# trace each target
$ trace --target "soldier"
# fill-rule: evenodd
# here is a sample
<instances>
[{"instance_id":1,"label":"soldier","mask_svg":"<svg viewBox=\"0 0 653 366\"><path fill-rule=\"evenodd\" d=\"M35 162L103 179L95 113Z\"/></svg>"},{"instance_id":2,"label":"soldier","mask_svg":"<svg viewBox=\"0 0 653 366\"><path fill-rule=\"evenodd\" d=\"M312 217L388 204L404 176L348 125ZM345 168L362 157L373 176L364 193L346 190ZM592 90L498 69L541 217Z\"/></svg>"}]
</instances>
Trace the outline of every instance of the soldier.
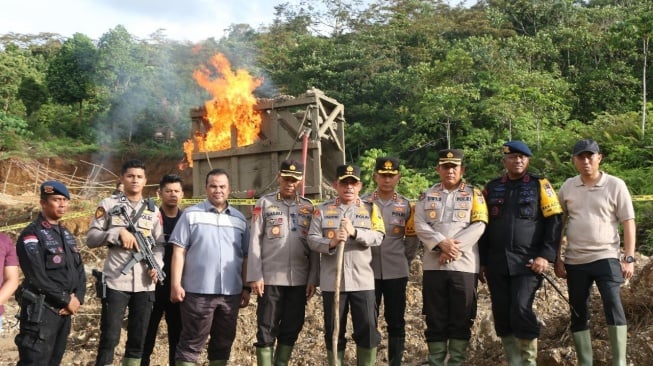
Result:
<instances>
[{"instance_id":1,"label":"soldier","mask_svg":"<svg viewBox=\"0 0 653 366\"><path fill-rule=\"evenodd\" d=\"M374 285L374 274L371 264L372 255L370 247L381 245L385 231L383 220L379 209L376 204L363 202L358 196L362 186L360 179L360 168L350 165L339 165L336 170L337 179L333 184L339 196L334 200L323 203L315 209L309 232L309 245L313 251L321 252L320 279L320 286L323 295L325 338L329 364L333 366L333 353L336 352L339 366L343 363L346 342L345 335L347 316L350 310L354 329L353 336L357 346L357 364L361 366L374 365L376 360L376 351L380 338L377 326ZM337 350L333 350L332 337L334 330L334 297L337 285L340 291L339 315L340 319ZM340 242L344 242L344 259L342 264L337 263L336 248ZM340 284L335 284L337 271L343 271Z\"/></svg>"},{"instance_id":2,"label":"soldier","mask_svg":"<svg viewBox=\"0 0 653 366\"><path fill-rule=\"evenodd\" d=\"M168 349L169 361L170 366L175 365L175 351L181 331L181 322L179 304L170 302L170 280L161 284L157 283L155 293L155 300L146 335L141 366L149 366L150 358L156 342L157 333L160 321L164 313L167 326ZM184 195L182 178L175 174L166 174L160 179L158 192L161 199L161 204L159 211L163 227L163 231L166 244L163 269L166 275L170 274L172 251L172 245L167 242L182 212L179 206Z\"/></svg>"},{"instance_id":3,"label":"soldier","mask_svg":"<svg viewBox=\"0 0 653 366\"><path fill-rule=\"evenodd\" d=\"M431 187L418 201L415 208L415 230L424 247L423 268L423 310L426 322L425 338L427 342L429 352L428 359L429 365L444 365L445 358L449 353L448 366L459 365L466 359L466 353L477 308L477 287L479 268L479 252L477 243L485 228L488 218L487 208L481 192L464 181L463 151L456 149L439 150L439 161L436 169L440 177L440 182Z\"/></svg>"},{"instance_id":4,"label":"soldier","mask_svg":"<svg viewBox=\"0 0 653 366\"><path fill-rule=\"evenodd\" d=\"M275 192L265 195L258 200L253 211L247 268L247 280L254 294L258 296L257 319L258 327L256 349L258 365L288 365L293 347L304 324L306 302L314 295L318 280L319 254L309 249L306 239L313 212L313 206L310 200L298 195L297 189L303 177L303 164L293 160L285 160L281 164L277 178L280 188ZM273 362L272 350L276 338L277 344Z\"/></svg>"},{"instance_id":5,"label":"soldier","mask_svg":"<svg viewBox=\"0 0 653 366\"><path fill-rule=\"evenodd\" d=\"M83 263L75 238L60 222L67 210L71 196L63 183L56 181L46 181L40 187L40 203L42 210L37 219L24 229L17 240L16 250L24 278L23 282L16 295L21 307L20 318L20 330L15 340L19 353L18 365L60 365L64 353L71 328L71 315L76 314L83 303L86 289L86 281Z\"/></svg>"},{"instance_id":6,"label":"soldier","mask_svg":"<svg viewBox=\"0 0 653 366\"><path fill-rule=\"evenodd\" d=\"M481 280L486 279L490 292L496 333L501 338L509 365L536 365L537 355L537 339L540 333L540 326L532 307L536 291L541 285L542 279L541 275L555 259L560 239L562 210L554 189L547 179L536 176L528 172L529 161L532 154L527 145L520 141L509 141L503 145L503 163L507 173L489 182L483 192L486 200L489 212L489 223L479 243L481 258Z\"/></svg>"},{"instance_id":7,"label":"soldier","mask_svg":"<svg viewBox=\"0 0 653 366\"><path fill-rule=\"evenodd\" d=\"M396 189L401 177L398 159L389 157L378 157L376 161L373 177L377 185L375 192L364 195L361 199L369 204L375 203L381 210L386 234L380 246L372 246L372 266L374 271L376 304L378 310L384 300L384 316L387 324L388 336L388 364L397 366L401 364L405 341L405 325L406 291L408 280L410 262L415 258L418 242L413 226L413 213L410 201L397 193Z\"/></svg>"},{"instance_id":8,"label":"soldier","mask_svg":"<svg viewBox=\"0 0 653 366\"><path fill-rule=\"evenodd\" d=\"M155 244L151 249L159 266L163 266L164 238L158 209L152 200L143 200L143 189L146 183L145 165L141 160L127 160L122 167L120 178L125 191L104 199L99 203L87 235L88 248L107 247L108 251L104 264L103 272L106 278L106 296L102 300L101 323L100 327L101 333L96 366L111 365L113 361L114 350L119 342L125 309L129 307L127 332L128 336L122 365L140 365L146 331L155 297L155 285L158 279L156 270L149 268L145 261L138 262L130 268L126 267L131 260L138 246L135 236L128 229L127 219L117 212L116 208L124 208L137 229L146 237L152 238Z\"/></svg>"}]
</instances>

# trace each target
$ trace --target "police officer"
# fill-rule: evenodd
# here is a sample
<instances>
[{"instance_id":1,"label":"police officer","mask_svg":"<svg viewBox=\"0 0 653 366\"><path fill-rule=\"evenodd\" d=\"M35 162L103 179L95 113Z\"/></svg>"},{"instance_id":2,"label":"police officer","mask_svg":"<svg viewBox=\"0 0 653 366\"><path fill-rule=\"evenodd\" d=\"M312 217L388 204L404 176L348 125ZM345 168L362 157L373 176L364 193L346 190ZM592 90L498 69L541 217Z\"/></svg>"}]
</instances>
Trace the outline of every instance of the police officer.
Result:
<instances>
[{"instance_id":1,"label":"police officer","mask_svg":"<svg viewBox=\"0 0 653 366\"><path fill-rule=\"evenodd\" d=\"M156 244L151 248L159 267L163 267L164 237L158 209L152 200L143 200L143 189L146 183L145 165L142 161L135 159L124 162L119 180L124 184L124 192L105 198L99 203L87 235L87 244L90 248L107 247L108 251L103 270L106 280L106 297L102 299L101 332L96 366L109 365L113 363L114 350L119 341L125 309L129 307L127 331L128 335L122 365L140 366L145 336L155 297L155 285L157 281L157 272L149 267L145 261L137 262L130 268L126 267L131 261L138 245L135 237L128 229L127 219L114 209L121 206L125 209L135 227L146 237L151 237Z\"/></svg>"},{"instance_id":2,"label":"police officer","mask_svg":"<svg viewBox=\"0 0 653 366\"><path fill-rule=\"evenodd\" d=\"M405 326L406 290L408 279L410 262L415 258L418 242L413 226L413 213L410 201L396 192L396 187L401 179L399 159L390 157L380 157L376 159L373 177L377 188L372 192L364 195L361 199L370 205L374 203L380 208L384 223L386 234L380 246L372 246L372 266L374 271L376 304L380 309L382 299L384 303L384 316L386 321L388 333L388 361L390 365L401 365L405 341Z\"/></svg>"},{"instance_id":3,"label":"police officer","mask_svg":"<svg viewBox=\"0 0 653 366\"><path fill-rule=\"evenodd\" d=\"M501 338L509 365L535 365L537 357L537 339L540 333L540 327L532 307L535 293L540 286L542 279L540 275L547 270L549 263L555 260L560 239L562 210L555 191L547 179L530 174L527 170L532 153L526 144L520 141L508 141L503 146L503 163L506 170L506 174L489 182L483 192L489 211L489 223L479 245L481 256L481 280L487 279L490 292L496 333Z\"/></svg>"},{"instance_id":4,"label":"police officer","mask_svg":"<svg viewBox=\"0 0 653 366\"><path fill-rule=\"evenodd\" d=\"M15 340L19 353L19 365L60 365L71 328L71 315L76 314L83 303L86 289L86 281L83 263L75 238L60 222L69 205L70 195L63 183L56 181L46 181L40 187L40 203L42 210L37 219L24 229L17 240L16 249L24 279L16 295L21 305L20 320L20 330Z\"/></svg>"},{"instance_id":5,"label":"police officer","mask_svg":"<svg viewBox=\"0 0 653 366\"><path fill-rule=\"evenodd\" d=\"M297 189L303 178L303 164L293 160L285 160L281 164L277 178L279 189L260 198L255 205L252 217L247 268L247 280L254 294L258 296L257 319L258 328L256 345L257 365L288 365L293 348L304 323L306 302L314 295L318 282L319 254L309 249L306 239L313 212L313 205L310 200L298 195ZM273 361L272 349L276 339L277 345Z\"/></svg>"},{"instance_id":6,"label":"police officer","mask_svg":"<svg viewBox=\"0 0 653 366\"><path fill-rule=\"evenodd\" d=\"M425 337L429 353L428 357L429 365L444 365L445 358L449 353L448 366L459 365L465 360L473 323L476 316L479 261L478 241L483 233L487 220L487 207L480 191L464 181L463 151L458 149L439 150L439 161L436 169L441 180L422 195L415 208L415 229L418 237L424 246L423 269L423 311L426 323Z\"/></svg>"},{"instance_id":7,"label":"police officer","mask_svg":"<svg viewBox=\"0 0 653 366\"><path fill-rule=\"evenodd\" d=\"M353 338L357 346L357 365L362 366L375 365L377 346L381 338L378 331L375 305L374 274L371 264L371 247L380 245L386 232L379 208L374 204L363 202L359 196L362 185L360 178L360 168L352 165L339 165L336 170L336 180L333 185L338 194L337 198L319 205L315 210L309 232L309 245L312 250L321 253L320 276L320 286L323 295L325 338L329 364L333 366L333 353L336 352L339 366L343 364L345 345L345 335L347 315L350 311L353 327ZM333 350L332 337L334 330L334 297L336 288L335 279L339 269L342 274L341 281L338 285L340 298L339 309L340 319L337 350ZM344 242L344 257L342 267L338 268L336 248L340 242Z\"/></svg>"}]
</instances>

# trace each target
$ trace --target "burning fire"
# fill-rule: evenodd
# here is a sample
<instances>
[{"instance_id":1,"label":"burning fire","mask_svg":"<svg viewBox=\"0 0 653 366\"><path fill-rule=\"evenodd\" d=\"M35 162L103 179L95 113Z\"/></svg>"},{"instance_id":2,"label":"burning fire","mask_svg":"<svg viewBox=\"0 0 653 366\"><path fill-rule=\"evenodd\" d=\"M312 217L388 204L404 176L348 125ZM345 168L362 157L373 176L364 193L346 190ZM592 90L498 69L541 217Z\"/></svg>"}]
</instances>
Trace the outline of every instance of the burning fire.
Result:
<instances>
[{"instance_id":1,"label":"burning fire","mask_svg":"<svg viewBox=\"0 0 653 366\"><path fill-rule=\"evenodd\" d=\"M196 135L186 141L183 146L188 164L192 167L193 163L192 156L193 152L217 151L231 148L231 139L232 127L237 133L237 146L245 146L253 143L257 140L262 119L261 115L253 109L257 101L252 92L263 83L263 79L252 77L245 69L240 69L233 72L229 61L221 54L215 54L210 61L210 65L220 77L212 78L213 74L205 65L194 71L193 78L214 97L205 103L206 117L209 122L205 132L196 131Z\"/></svg>"}]
</instances>

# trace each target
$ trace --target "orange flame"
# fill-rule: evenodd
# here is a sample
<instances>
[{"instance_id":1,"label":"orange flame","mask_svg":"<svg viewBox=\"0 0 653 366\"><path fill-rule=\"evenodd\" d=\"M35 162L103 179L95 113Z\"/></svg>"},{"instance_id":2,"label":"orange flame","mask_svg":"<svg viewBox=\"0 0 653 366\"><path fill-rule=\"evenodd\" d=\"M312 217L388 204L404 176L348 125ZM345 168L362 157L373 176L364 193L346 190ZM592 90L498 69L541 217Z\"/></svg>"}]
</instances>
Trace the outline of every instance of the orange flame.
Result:
<instances>
[{"instance_id":1,"label":"orange flame","mask_svg":"<svg viewBox=\"0 0 653 366\"><path fill-rule=\"evenodd\" d=\"M229 61L221 54L216 54L210 59L210 64L220 76L213 79L211 70L207 66L202 66L192 74L194 79L214 97L205 103L206 117L210 125L205 132L195 130L195 135L184 143L184 150L189 166L193 166L192 154L195 150L201 152L225 150L231 147L231 138L232 128L237 132L237 146L245 146L253 143L258 139L262 118L260 114L253 109L257 101L252 92L263 83L263 79L252 77L245 69L240 69L233 72Z\"/></svg>"}]
</instances>

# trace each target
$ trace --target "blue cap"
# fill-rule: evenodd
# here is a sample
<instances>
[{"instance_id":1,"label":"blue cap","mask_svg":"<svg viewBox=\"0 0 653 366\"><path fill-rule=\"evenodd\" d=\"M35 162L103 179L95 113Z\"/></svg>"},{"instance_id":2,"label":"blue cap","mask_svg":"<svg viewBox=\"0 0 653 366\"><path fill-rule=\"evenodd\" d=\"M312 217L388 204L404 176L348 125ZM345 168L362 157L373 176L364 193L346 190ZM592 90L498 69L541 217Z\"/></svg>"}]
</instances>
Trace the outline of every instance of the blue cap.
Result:
<instances>
[{"instance_id":1,"label":"blue cap","mask_svg":"<svg viewBox=\"0 0 653 366\"><path fill-rule=\"evenodd\" d=\"M510 141L503 144L503 153L505 154L516 153L520 153L527 156L532 156L532 153L528 146L524 143L522 141L514 140L515 141Z\"/></svg>"},{"instance_id":2,"label":"blue cap","mask_svg":"<svg viewBox=\"0 0 653 366\"><path fill-rule=\"evenodd\" d=\"M69 192L63 183L56 181L46 181L41 184L40 189L40 193L42 198L48 195L61 195L65 197L69 200L70 196Z\"/></svg>"}]
</instances>

